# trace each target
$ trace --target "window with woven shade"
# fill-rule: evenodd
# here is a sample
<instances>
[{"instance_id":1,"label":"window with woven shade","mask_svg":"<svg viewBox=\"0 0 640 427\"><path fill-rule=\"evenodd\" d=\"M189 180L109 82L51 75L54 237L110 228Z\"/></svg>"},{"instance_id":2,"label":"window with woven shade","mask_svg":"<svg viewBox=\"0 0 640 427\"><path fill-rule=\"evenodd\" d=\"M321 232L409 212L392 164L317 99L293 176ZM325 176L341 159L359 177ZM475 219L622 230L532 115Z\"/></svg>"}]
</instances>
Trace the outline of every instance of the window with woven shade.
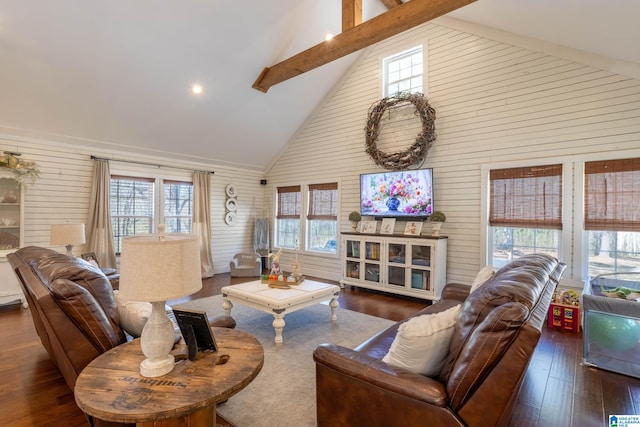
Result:
<instances>
[{"instance_id":1,"label":"window with woven shade","mask_svg":"<svg viewBox=\"0 0 640 427\"><path fill-rule=\"evenodd\" d=\"M523 255L530 253L547 253L558 258L562 226L562 177L563 169L561 164L498 169L494 169L489 172L489 223L491 230L490 258L493 265L499 267Z\"/></svg>"},{"instance_id":2,"label":"window with woven shade","mask_svg":"<svg viewBox=\"0 0 640 427\"><path fill-rule=\"evenodd\" d=\"M338 183L325 183L323 184L310 184L308 190L308 212L307 216L308 224L308 228L307 249L312 250L326 252L335 253L337 249L337 219L339 206L338 205Z\"/></svg>"},{"instance_id":3,"label":"window with woven shade","mask_svg":"<svg viewBox=\"0 0 640 427\"><path fill-rule=\"evenodd\" d=\"M585 162L585 230L592 230L631 231L640 232L640 158Z\"/></svg>"},{"instance_id":4,"label":"window with woven shade","mask_svg":"<svg viewBox=\"0 0 640 427\"><path fill-rule=\"evenodd\" d=\"M562 164L554 165L490 170L490 210L489 221L491 226L499 226L562 229Z\"/></svg>"},{"instance_id":5,"label":"window with woven shade","mask_svg":"<svg viewBox=\"0 0 640 427\"><path fill-rule=\"evenodd\" d=\"M276 246L283 248L297 248L300 241L300 227L301 205L301 186L285 186L277 188L276 226Z\"/></svg>"},{"instance_id":6,"label":"window with woven shade","mask_svg":"<svg viewBox=\"0 0 640 427\"><path fill-rule=\"evenodd\" d=\"M587 231L589 245L587 265L589 277L605 273L635 271L640 270L640 158L621 159L585 162L584 171L584 227Z\"/></svg>"}]
</instances>

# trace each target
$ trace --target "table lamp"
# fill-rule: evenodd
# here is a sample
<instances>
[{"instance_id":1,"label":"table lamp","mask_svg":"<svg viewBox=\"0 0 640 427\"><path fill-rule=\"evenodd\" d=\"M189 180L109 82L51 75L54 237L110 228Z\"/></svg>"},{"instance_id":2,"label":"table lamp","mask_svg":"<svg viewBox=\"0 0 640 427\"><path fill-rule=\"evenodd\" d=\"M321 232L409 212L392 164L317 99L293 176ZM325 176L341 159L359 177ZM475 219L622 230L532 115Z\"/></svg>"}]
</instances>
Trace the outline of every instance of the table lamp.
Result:
<instances>
[{"instance_id":1,"label":"table lamp","mask_svg":"<svg viewBox=\"0 0 640 427\"><path fill-rule=\"evenodd\" d=\"M74 244L86 244L85 229L85 224L52 224L50 230L50 245L65 245L67 250L67 255L73 256L72 251Z\"/></svg>"},{"instance_id":2,"label":"table lamp","mask_svg":"<svg viewBox=\"0 0 640 427\"><path fill-rule=\"evenodd\" d=\"M199 240L196 235L186 234L161 234L130 236L122 239L119 292L123 298L130 301L151 302L152 312L144 327L140 338L142 351L147 358L140 363L140 375L147 377L155 377L163 375L173 370L175 363L174 355L169 354L174 344L174 327L165 310L165 304L167 300L179 298L195 292L202 288Z\"/></svg>"}]
</instances>

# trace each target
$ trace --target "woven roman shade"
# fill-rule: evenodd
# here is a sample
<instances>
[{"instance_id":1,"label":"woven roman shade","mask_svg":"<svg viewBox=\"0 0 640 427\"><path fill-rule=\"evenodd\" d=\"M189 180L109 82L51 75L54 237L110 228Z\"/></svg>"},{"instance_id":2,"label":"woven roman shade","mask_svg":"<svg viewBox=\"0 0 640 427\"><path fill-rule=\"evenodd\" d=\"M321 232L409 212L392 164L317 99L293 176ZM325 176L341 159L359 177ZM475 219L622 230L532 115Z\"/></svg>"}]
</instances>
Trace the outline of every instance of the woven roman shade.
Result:
<instances>
[{"instance_id":1,"label":"woven roman shade","mask_svg":"<svg viewBox=\"0 0 640 427\"><path fill-rule=\"evenodd\" d=\"M585 230L593 230L624 231L640 232L640 157L631 159L626 159L585 162Z\"/></svg>"},{"instance_id":2,"label":"woven roman shade","mask_svg":"<svg viewBox=\"0 0 640 427\"><path fill-rule=\"evenodd\" d=\"M338 204L337 187L338 189L337 183L327 183L325 184L317 184L309 185L309 209L307 217L310 220L337 220Z\"/></svg>"},{"instance_id":3,"label":"woven roman shade","mask_svg":"<svg viewBox=\"0 0 640 427\"><path fill-rule=\"evenodd\" d=\"M562 164L553 165L490 170L490 205L489 222L491 226L557 229L562 229Z\"/></svg>"},{"instance_id":4,"label":"woven roman shade","mask_svg":"<svg viewBox=\"0 0 640 427\"><path fill-rule=\"evenodd\" d=\"M277 187L277 210L276 215L277 219L299 219L301 211L301 187L298 186Z\"/></svg>"}]
</instances>

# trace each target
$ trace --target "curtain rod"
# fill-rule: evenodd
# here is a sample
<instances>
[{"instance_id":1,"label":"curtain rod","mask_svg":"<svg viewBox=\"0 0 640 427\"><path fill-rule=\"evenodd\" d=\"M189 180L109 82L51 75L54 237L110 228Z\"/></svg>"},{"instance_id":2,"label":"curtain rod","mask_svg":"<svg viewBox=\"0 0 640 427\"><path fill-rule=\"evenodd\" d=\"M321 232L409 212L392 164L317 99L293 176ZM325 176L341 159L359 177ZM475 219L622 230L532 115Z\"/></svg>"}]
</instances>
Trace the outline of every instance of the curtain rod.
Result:
<instances>
[{"instance_id":1,"label":"curtain rod","mask_svg":"<svg viewBox=\"0 0 640 427\"><path fill-rule=\"evenodd\" d=\"M91 154L91 160L101 160L121 162L137 164L157 167L160 168L170 168L182 170L190 170L198 172L206 172L212 174L216 173L213 171L201 171L191 168L176 166L163 165L145 162L129 160L114 159L98 157Z\"/></svg>"}]
</instances>

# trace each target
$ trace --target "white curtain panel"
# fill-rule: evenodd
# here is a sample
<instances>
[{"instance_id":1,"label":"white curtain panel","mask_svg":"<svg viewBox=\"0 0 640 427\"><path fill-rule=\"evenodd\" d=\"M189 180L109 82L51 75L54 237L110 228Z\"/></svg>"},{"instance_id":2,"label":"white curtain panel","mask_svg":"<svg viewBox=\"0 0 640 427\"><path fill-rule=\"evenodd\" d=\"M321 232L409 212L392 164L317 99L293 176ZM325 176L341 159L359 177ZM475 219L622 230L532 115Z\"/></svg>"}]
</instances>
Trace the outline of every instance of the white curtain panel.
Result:
<instances>
[{"instance_id":1,"label":"white curtain panel","mask_svg":"<svg viewBox=\"0 0 640 427\"><path fill-rule=\"evenodd\" d=\"M116 259L111 222L110 209L110 171L108 161L103 159L96 159L95 164L92 188L87 225L87 252L93 252L96 256L96 260L101 267L105 268L117 268Z\"/></svg>"},{"instance_id":2,"label":"white curtain panel","mask_svg":"<svg viewBox=\"0 0 640 427\"><path fill-rule=\"evenodd\" d=\"M212 277L214 273L211 249L210 199L210 172L194 171L193 176L193 202L192 225L192 233L199 235L201 264L201 272L203 278Z\"/></svg>"}]
</instances>

